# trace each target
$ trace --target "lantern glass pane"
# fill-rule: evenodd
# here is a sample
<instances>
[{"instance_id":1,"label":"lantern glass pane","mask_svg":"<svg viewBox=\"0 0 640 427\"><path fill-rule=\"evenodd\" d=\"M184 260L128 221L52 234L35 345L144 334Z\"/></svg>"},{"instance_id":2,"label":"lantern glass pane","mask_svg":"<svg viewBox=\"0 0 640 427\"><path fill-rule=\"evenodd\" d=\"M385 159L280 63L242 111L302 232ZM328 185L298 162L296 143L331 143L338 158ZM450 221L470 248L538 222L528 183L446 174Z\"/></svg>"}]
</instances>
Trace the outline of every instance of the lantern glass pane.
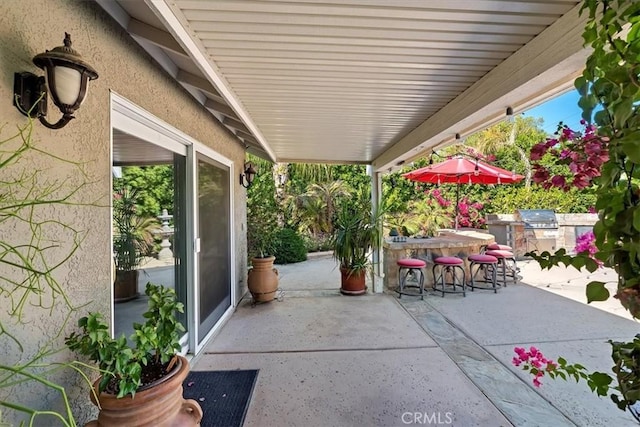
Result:
<instances>
[{"instance_id":1,"label":"lantern glass pane","mask_svg":"<svg viewBox=\"0 0 640 427\"><path fill-rule=\"evenodd\" d=\"M54 69L55 88L52 88L48 81L47 84L50 90L55 90L57 97L62 104L69 105L74 105L78 99L81 86L81 73L75 69L62 66L56 66Z\"/></svg>"}]
</instances>

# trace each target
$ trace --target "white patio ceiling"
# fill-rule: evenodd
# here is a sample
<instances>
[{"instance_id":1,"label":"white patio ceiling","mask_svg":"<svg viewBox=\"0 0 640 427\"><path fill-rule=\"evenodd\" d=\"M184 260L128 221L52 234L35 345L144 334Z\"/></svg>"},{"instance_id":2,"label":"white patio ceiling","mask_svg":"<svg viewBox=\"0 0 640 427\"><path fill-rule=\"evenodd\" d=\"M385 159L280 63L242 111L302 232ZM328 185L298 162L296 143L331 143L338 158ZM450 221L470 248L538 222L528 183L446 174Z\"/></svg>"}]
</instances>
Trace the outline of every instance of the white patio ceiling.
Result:
<instances>
[{"instance_id":1,"label":"white patio ceiling","mask_svg":"<svg viewBox=\"0 0 640 427\"><path fill-rule=\"evenodd\" d=\"M504 118L507 107L512 107L516 113L570 87L586 58L581 37L584 19L578 18L578 0L294 0L165 0L127 1L96 0L179 82L254 153L282 162L366 163L382 171L453 141L456 132L464 136Z\"/></svg>"}]
</instances>

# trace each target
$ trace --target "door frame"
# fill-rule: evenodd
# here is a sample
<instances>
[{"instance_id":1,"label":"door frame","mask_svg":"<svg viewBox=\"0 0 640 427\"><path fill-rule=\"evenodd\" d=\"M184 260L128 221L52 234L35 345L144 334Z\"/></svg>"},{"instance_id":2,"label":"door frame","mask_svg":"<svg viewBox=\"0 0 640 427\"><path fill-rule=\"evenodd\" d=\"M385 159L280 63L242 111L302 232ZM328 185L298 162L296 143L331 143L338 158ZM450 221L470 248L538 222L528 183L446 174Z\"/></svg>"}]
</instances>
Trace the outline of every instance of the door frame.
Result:
<instances>
[{"instance_id":1,"label":"door frame","mask_svg":"<svg viewBox=\"0 0 640 427\"><path fill-rule=\"evenodd\" d=\"M186 252L187 320L188 326L187 334L181 339L183 353L198 353L221 326L228 320L236 307L236 286L237 268L235 260L235 246L234 231L235 227L233 195L235 170L233 161L220 154L115 92L110 90L110 170L113 165L113 128L117 129L176 153L186 156L186 213L187 217L185 235L187 240L191 242ZM197 255L196 251L197 225L197 211L195 203L197 199L196 171L197 163L196 152L212 159L228 168L230 176L229 183L229 193L230 225L229 223L231 305L212 329L207 334L200 345L197 340L198 317L197 308L199 286L197 274ZM114 316L113 285L110 289L111 301L111 315L110 328L114 332ZM109 172L110 188L113 188L113 175ZM113 236L113 224L110 220L110 235ZM112 269L110 278L112 284L115 278ZM110 214L113 218L113 208L110 206Z\"/></svg>"},{"instance_id":2,"label":"door frame","mask_svg":"<svg viewBox=\"0 0 640 427\"><path fill-rule=\"evenodd\" d=\"M230 159L201 143L197 142L189 148L191 160L187 159L188 163L192 167L191 174L191 180L194 189L191 193L193 210L191 220L193 227L193 257L194 267L192 271L194 277L193 298L194 316L190 317L194 324L189 324L189 340L194 346L194 350L197 355L211 338L230 317L234 312L236 305L236 288L237 275L235 257L235 242L234 235L235 223L234 216L233 185L235 173L234 162ZM196 311L199 306L199 294L200 290L199 275L198 239L199 233L198 226L199 222L196 202L197 198L197 154L207 157L228 168L229 178L229 249L231 301L229 306L221 317L200 342L198 342L199 318Z\"/></svg>"}]
</instances>

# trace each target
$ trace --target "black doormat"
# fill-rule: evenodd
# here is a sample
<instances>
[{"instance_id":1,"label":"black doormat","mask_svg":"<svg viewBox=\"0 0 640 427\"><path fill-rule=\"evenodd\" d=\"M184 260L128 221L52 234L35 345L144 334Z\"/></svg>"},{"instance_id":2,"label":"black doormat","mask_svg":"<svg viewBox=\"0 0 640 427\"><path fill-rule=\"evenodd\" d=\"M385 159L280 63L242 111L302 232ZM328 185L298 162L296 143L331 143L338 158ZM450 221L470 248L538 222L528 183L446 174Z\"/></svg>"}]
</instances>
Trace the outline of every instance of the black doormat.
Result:
<instances>
[{"instance_id":1,"label":"black doormat","mask_svg":"<svg viewBox=\"0 0 640 427\"><path fill-rule=\"evenodd\" d=\"M183 383L183 394L185 399L194 399L199 403L203 411L203 418L200 427L239 427L243 425L251 397L257 378L258 370L231 370L229 371L191 371Z\"/></svg>"}]
</instances>

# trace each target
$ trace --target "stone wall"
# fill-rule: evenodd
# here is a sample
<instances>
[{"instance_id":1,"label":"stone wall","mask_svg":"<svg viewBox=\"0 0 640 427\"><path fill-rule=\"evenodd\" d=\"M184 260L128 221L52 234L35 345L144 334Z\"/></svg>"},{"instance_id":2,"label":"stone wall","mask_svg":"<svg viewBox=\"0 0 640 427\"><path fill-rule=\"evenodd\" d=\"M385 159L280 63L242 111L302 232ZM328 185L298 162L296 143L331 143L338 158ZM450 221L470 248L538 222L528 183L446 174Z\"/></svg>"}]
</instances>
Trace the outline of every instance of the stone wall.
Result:
<instances>
[{"instance_id":1,"label":"stone wall","mask_svg":"<svg viewBox=\"0 0 640 427\"><path fill-rule=\"evenodd\" d=\"M488 215L487 220L489 232L495 235L498 243L513 246L517 259L522 259L527 251L536 246L536 234L539 242L539 252L545 250L554 251L564 247L569 253L574 250L577 235L592 229L598 218L597 214L581 213L579 214L556 214L558 228L553 230L540 230L534 231L525 229L524 224L516 220L514 214L506 214Z\"/></svg>"}]
</instances>

